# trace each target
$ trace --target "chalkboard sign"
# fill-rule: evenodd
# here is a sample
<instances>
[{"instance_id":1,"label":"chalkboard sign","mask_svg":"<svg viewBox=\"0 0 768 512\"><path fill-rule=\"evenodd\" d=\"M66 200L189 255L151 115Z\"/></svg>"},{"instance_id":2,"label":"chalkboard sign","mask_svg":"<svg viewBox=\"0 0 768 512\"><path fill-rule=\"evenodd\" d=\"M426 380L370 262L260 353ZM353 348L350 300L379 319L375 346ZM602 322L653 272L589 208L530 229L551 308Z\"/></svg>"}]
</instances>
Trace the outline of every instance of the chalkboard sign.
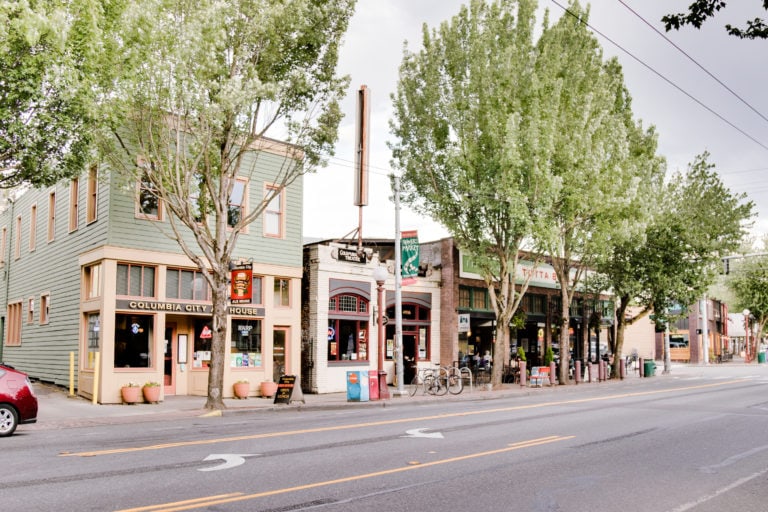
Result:
<instances>
[{"instance_id":1,"label":"chalkboard sign","mask_svg":"<svg viewBox=\"0 0 768 512\"><path fill-rule=\"evenodd\" d=\"M275 404L283 403L284 404L288 404L294 401L300 401L304 404L303 394L300 387L299 379L294 375L282 375L279 379L274 399Z\"/></svg>"}]
</instances>

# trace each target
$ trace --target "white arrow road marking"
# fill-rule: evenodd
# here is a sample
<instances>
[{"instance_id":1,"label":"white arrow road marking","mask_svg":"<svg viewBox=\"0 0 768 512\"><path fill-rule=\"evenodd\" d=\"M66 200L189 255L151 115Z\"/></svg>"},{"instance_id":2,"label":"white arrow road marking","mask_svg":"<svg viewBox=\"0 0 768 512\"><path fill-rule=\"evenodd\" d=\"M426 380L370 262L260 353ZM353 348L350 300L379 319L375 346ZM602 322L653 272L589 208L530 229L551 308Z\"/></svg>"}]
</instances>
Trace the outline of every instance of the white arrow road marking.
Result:
<instances>
[{"instance_id":1,"label":"white arrow road marking","mask_svg":"<svg viewBox=\"0 0 768 512\"><path fill-rule=\"evenodd\" d=\"M406 430L406 435L400 437L415 438L435 438L442 439L444 436L440 432L428 433L423 432L430 429L424 428L420 428L416 429Z\"/></svg>"},{"instance_id":2,"label":"white arrow road marking","mask_svg":"<svg viewBox=\"0 0 768 512\"><path fill-rule=\"evenodd\" d=\"M198 471L211 471L229 469L244 464L246 457L251 457L258 454L211 454L204 459L204 461L221 460L225 461L221 465L205 468L199 468Z\"/></svg>"}]
</instances>

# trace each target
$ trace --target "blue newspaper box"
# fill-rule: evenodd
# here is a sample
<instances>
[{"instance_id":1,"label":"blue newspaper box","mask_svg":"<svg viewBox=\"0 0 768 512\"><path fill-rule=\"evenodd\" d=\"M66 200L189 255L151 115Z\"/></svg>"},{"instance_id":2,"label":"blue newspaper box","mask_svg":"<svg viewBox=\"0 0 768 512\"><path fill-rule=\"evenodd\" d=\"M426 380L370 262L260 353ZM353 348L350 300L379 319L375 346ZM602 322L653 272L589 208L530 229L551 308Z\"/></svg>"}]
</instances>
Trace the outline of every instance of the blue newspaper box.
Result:
<instances>
[{"instance_id":1,"label":"blue newspaper box","mask_svg":"<svg viewBox=\"0 0 768 512\"><path fill-rule=\"evenodd\" d=\"M360 401L361 397L360 375L360 371L347 371L347 401Z\"/></svg>"}]
</instances>

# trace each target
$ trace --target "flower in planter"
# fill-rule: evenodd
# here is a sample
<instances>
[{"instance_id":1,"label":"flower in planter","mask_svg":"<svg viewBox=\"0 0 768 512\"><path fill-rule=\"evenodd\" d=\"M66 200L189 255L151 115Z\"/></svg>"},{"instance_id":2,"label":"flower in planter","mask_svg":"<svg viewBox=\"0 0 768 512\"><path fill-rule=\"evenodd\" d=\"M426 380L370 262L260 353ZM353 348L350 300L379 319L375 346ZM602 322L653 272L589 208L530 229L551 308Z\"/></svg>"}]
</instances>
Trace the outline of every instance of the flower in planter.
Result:
<instances>
[{"instance_id":1,"label":"flower in planter","mask_svg":"<svg viewBox=\"0 0 768 512\"><path fill-rule=\"evenodd\" d=\"M140 384L139 384L135 382L129 382L122 387L141 387Z\"/></svg>"},{"instance_id":2,"label":"flower in planter","mask_svg":"<svg viewBox=\"0 0 768 512\"><path fill-rule=\"evenodd\" d=\"M241 379L236 381L236 384L249 384L249 380L247 379Z\"/></svg>"},{"instance_id":3,"label":"flower in planter","mask_svg":"<svg viewBox=\"0 0 768 512\"><path fill-rule=\"evenodd\" d=\"M155 381L149 381L145 383L143 387L159 387L160 385L160 383Z\"/></svg>"}]
</instances>

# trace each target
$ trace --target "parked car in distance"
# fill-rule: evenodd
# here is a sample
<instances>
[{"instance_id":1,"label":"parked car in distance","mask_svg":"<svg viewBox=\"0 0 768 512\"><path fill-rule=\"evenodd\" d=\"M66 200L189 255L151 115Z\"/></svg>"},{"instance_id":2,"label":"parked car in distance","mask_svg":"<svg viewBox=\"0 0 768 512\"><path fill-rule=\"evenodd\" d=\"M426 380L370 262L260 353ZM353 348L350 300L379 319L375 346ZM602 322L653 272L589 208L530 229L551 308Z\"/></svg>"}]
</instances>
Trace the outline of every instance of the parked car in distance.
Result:
<instances>
[{"instance_id":1,"label":"parked car in distance","mask_svg":"<svg viewBox=\"0 0 768 512\"><path fill-rule=\"evenodd\" d=\"M16 370L10 366L0 363L0 437L6 437L12 435L19 424L35 423L37 421L38 401L27 374Z\"/></svg>"}]
</instances>

